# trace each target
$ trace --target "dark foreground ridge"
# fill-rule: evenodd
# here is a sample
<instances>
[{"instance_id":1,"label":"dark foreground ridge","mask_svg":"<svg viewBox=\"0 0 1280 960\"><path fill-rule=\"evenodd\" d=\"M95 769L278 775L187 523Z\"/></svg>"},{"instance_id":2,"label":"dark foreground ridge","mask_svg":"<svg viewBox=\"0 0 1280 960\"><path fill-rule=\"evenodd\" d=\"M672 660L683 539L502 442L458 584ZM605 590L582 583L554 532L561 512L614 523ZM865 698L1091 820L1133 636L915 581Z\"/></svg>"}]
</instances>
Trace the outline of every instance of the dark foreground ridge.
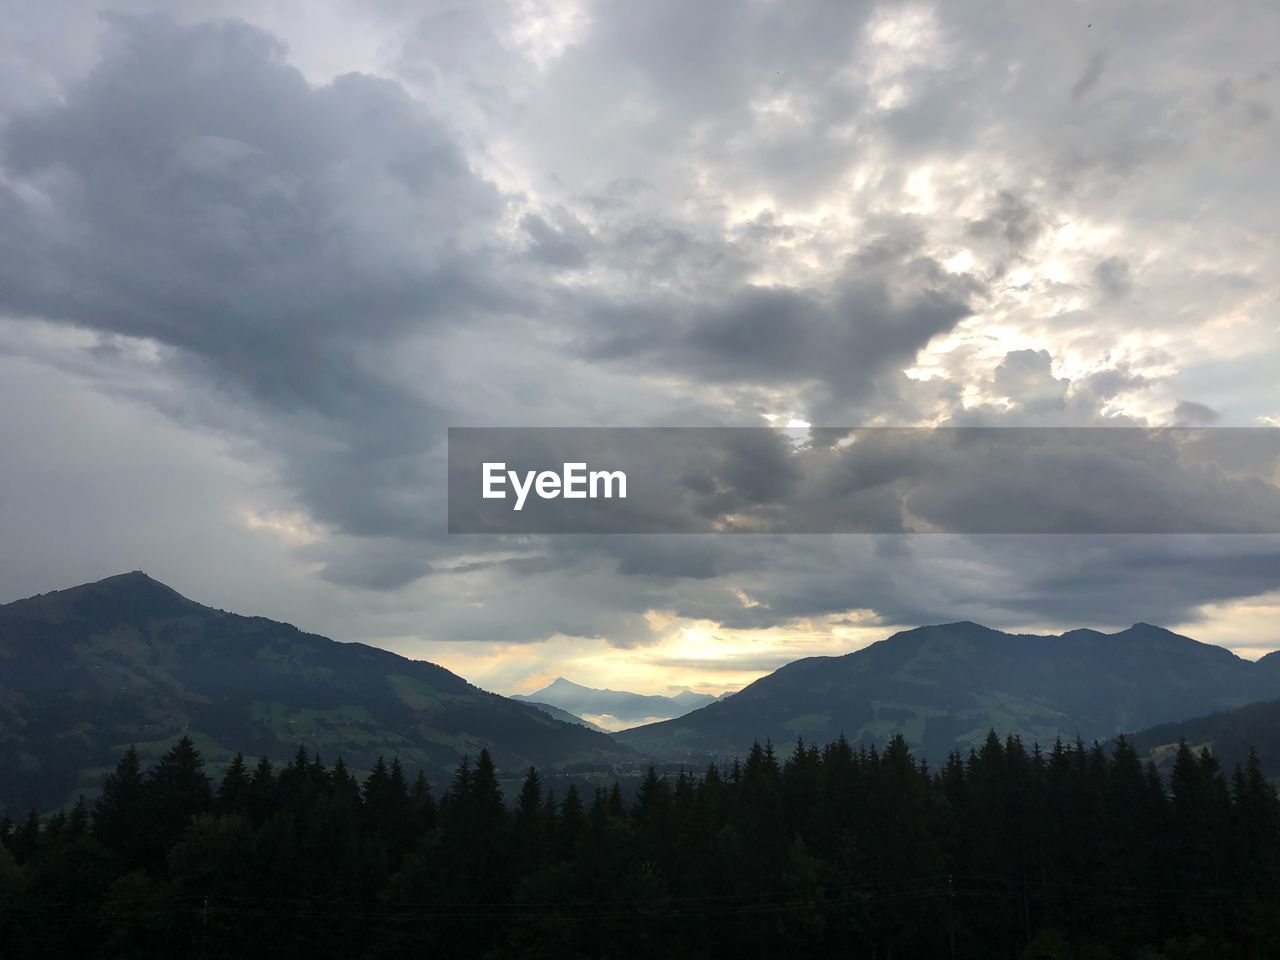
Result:
<instances>
[{"instance_id":1,"label":"dark foreground ridge","mask_svg":"<svg viewBox=\"0 0 1280 960\"><path fill-rule=\"evenodd\" d=\"M605 735L552 718L538 709L479 689L444 668L358 643L339 643L266 618L241 616L198 604L138 571L0 606L0 811L20 812L33 803L46 808L71 802L80 791L92 794L129 744L136 744L146 764L157 758L184 733L191 736L212 766L223 770L238 750L284 762L300 744L332 760L341 754L353 769L367 774L380 755L397 755L443 782L461 756L487 747L501 766L514 771L529 765L600 764L628 753Z\"/></svg>"},{"instance_id":2,"label":"dark foreground ridge","mask_svg":"<svg viewBox=\"0 0 1280 960\"><path fill-rule=\"evenodd\" d=\"M798 744L785 762L756 745L743 763L668 780L649 771L629 806L618 788L553 795L531 769L516 803L505 805L489 752L461 762L438 802L423 776L410 785L399 761L380 762L361 784L340 761L328 768L302 750L282 769L235 760L214 792L192 741L183 737L146 776L135 751L126 752L96 805L4 827L0 856L0 937L7 957L648 957L1143 958L1147 960L1273 957L1280 951L1280 802L1252 759L1226 779L1211 756L1180 746L1167 782L1121 739L1111 751L1058 744L1047 754L993 734L965 760L956 754L936 773L923 768L898 736L881 752Z\"/></svg>"}]
</instances>

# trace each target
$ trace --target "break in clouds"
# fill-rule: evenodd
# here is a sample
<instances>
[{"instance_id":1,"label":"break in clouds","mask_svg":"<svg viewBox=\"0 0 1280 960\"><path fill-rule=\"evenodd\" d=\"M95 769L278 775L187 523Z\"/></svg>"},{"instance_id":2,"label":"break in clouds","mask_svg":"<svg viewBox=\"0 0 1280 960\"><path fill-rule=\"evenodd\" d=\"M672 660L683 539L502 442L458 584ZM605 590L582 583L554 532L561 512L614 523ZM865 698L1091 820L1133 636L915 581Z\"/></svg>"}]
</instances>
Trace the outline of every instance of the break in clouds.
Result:
<instances>
[{"instance_id":1,"label":"break in clouds","mask_svg":"<svg viewBox=\"0 0 1280 960\"><path fill-rule=\"evenodd\" d=\"M1256 626L1280 589L1280 541L1267 537L695 537L448 537L444 430L449 426L1275 426L1280 418L1280 256L1274 230L1280 14L1265 5L1131 4L435 3L227 3L180 7L136 0L51 6L11 1L0 51L0 517L3 600L139 567L198 599L435 659L502 690L554 673L566 650L659 649L651 682L730 684L767 667L783 636L789 656L846 649L901 625L962 619L1018 628L1162 622L1259 650L1279 642ZM983 483L982 465L957 463L930 495L948 511ZM680 623L722 640L716 658L678 644Z\"/></svg>"}]
</instances>

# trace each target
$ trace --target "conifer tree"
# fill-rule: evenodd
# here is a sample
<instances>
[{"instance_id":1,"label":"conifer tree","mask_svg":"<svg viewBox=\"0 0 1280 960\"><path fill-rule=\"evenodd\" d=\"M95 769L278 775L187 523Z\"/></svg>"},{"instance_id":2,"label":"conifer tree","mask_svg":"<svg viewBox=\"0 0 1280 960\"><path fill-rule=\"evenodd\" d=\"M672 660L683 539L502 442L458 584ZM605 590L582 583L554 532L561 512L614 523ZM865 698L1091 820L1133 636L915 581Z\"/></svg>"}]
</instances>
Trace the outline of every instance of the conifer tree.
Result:
<instances>
[{"instance_id":1,"label":"conifer tree","mask_svg":"<svg viewBox=\"0 0 1280 960\"><path fill-rule=\"evenodd\" d=\"M527 831L532 830L542 805L542 793L540 779L536 768L530 766L527 770L518 801L516 813L518 823Z\"/></svg>"},{"instance_id":2,"label":"conifer tree","mask_svg":"<svg viewBox=\"0 0 1280 960\"><path fill-rule=\"evenodd\" d=\"M147 855L147 840L150 829L149 816L144 804L144 783L139 755L135 747L130 746L121 757L114 771L104 780L102 792L94 805L93 832L100 843L114 854L124 869L134 869Z\"/></svg>"},{"instance_id":3,"label":"conifer tree","mask_svg":"<svg viewBox=\"0 0 1280 960\"><path fill-rule=\"evenodd\" d=\"M362 803L361 787L348 769L343 757L339 755L335 761L329 780L330 788L334 796L343 805L349 809L355 809L360 807Z\"/></svg>"},{"instance_id":4,"label":"conifer tree","mask_svg":"<svg viewBox=\"0 0 1280 960\"><path fill-rule=\"evenodd\" d=\"M143 793L149 819L149 838L152 855L163 859L164 852L179 840L194 818L211 810L213 798L209 778L205 775L203 761L191 738L185 735L162 757L145 782Z\"/></svg>"},{"instance_id":5,"label":"conifer tree","mask_svg":"<svg viewBox=\"0 0 1280 960\"><path fill-rule=\"evenodd\" d=\"M237 753L228 767L220 784L215 802L215 809L221 814L243 813L246 809L250 782L250 778L242 753Z\"/></svg>"},{"instance_id":6,"label":"conifer tree","mask_svg":"<svg viewBox=\"0 0 1280 960\"><path fill-rule=\"evenodd\" d=\"M595 790L587 811L574 785L558 804L538 770L526 771L520 801L507 812L489 753L459 762L437 827L427 777L419 770L410 788L400 759L378 763L361 790L340 758L327 773L317 757L295 756L282 790L267 759L248 777L242 759L229 770L212 811L191 817L189 795L177 788L199 764L173 751L140 781L137 755L123 757L92 819L93 836L108 829L124 811L141 811L146 832L187 819L177 836L130 863L114 835L105 858L85 830L86 804L41 820L35 811L6 836L0 860L0 949L6 956L119 954L125 956L354 954L376 938L380 955L593 955L614 914L626 915L627 948L650 954L659 942L671 956L828 956L857 945L879 957L955 956L1269 956L1280 939L1280 803L1255 754L1226 781L1211 754L1180 746L1168 786L1122 737L1112 747L1059 744L1045 754L1013 737L988 736L966 761L954 751L935 775L899 735L880 745L798 744L780 767L764 745L751 750L734 779L710 764L700 777L684 769L672 780L649 768L626 805L619 780ZM536 857L521 856L523 823L541 839ZM242 788L250 816L235 815L222 800ZM131 786L143 802L121 805ZM640 924L649 940L630 934Z\"/></svg>"},{"instance_id":7,"label":"conifer tree","mask_svg":"<svg viewBox=\"0 0 1280 960\"><path fill-rule=\"evenodd\" d=\"M407 802L409 795L409 786L399 755L393 757L388 773L388 784L389 794L396 805L402 805Z\"/></svg>"},{"instance_id":8,"label":"conifer tree","mask_svg":"<svg viewBox=\"0 0 1280 960\"><path fill-rule=\"evenodd\" d=\"M417 830L424 836L430 833L436 825L436 805L428 779L423 771L418 771L410 795L410 801L412 816Z\"/></svg>"},{"instance_id":9,"label":"conifer tree","mask_svg":"<svg viewBox=\"0 0 1280 960\"><path fill-rule=\"evenodd\" d=\"M1251 749L1245 765L1236 769L1232 782L1231 842L1233 855L1230 860L1255 889L1275 888L1280 882L1280 804L1276 790L1265 778L1256 752Z\"/></svg>"},{"instance_id":10,"label":"conifer tree","mask_svg":"<svg viewBox=\"0 0 1280 960\"><path fill-rule=\"evenodd\" d=\"M41 819L38 809L32 808L26 817L17 828L11 847L14 860L19 864L27 864L35 858L41 839Z\"/></svg>"},{"instance_id":11,"label":"conifer tree","mask_svg":"<svg viewBox=\"0 0 1280 960\"><path fill-rule=\"evenodd\" d=\"M487 748L482 748L478 756L471 784L470 798L475 824L478 829L501 832L504 818L504 805L493 760Z\"/></svg>"},{"instance_id":12,"label":"conifer tree","mask_svg":"<svg viewBox=\"0 0 1280 960\"><path fill-rule=\"evenodd\" d=\"M68 838L76 842L88 835L91 828L91 820L87 801L82 793L77 798L68 818Z\"/></svg>"},{"instance_id":13,"label":"conifer tree","mask_svg":"<svg viewBox=\"0 0 1280 960\"><path fill-rule=\"evenodd\" d=\"M580 796L575 785L570 783L563 802L560 806L558 821L559 830L558 841L558 851L561 859L570 860L574 855L585 825L585 815Z\"/></svg>"},{"instance_id":14,"label":"conifer tree","mask_svg":"<svg viewBox=\"0 0 1280 960\"><path fill-rule=\"evenodd\" d=\"M262 756L258 762L249 783L247 794L247 807L250 815L257 824L263 822L274 808L277 797L277 783L272 764L268 757Z\"/></svg>"}]
</instances>

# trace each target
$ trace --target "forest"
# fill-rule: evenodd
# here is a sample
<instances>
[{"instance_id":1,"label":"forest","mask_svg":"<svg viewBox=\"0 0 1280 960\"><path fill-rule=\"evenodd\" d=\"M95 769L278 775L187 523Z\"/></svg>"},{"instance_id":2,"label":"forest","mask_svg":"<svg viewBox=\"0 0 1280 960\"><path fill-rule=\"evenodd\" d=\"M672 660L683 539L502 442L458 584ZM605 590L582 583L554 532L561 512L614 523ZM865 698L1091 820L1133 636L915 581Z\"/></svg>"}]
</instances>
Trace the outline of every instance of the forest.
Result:
<instances>
[{"instance_id":1,"label":"forest","mask_svg":"<svg viewBox=\"0 0 1280 960\"><path fill-rule=\"evenodd\" d=\"M1181 745L1167 782L1122 738L1111 744L1055 743L1049 752L991 733L981 747L931 770L897 737L881 748L798 742L781 757L766 743L731 764L662 777L651 768L629 798L618 784L586 792L529 769L519 793L507 802L489 753L462 760L441 794L394 759L357 779L339 759L329 767L303 749L281 769L237 758L215 785L191 739L182 738L150 771L128 750L95 803L0 824L0 953L7 957L621 957L1110 958L1259 958L1280 956L1280 803L1254 757L1228 775L1208 751Z\"/></svg>"}]
</instances>

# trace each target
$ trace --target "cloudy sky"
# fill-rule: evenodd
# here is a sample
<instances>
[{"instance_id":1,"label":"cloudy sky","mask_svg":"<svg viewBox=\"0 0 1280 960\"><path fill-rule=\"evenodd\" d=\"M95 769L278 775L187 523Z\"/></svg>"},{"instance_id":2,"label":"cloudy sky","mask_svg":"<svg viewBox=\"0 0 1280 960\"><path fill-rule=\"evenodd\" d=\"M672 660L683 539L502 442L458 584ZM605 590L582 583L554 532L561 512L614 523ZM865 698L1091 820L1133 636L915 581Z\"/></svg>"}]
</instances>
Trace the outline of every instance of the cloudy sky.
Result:
<instances>
[{"instance_id":1,"label":"cloudy sky","mask_svg":"<svg viewBox=\"0 0 1280 960\"><path fill-rule=\"evenodd\" d=\"M792 658L854 649L903 626L967 618L1019 631L1159 622L1252 656L1280 646L1280 538L1264 536L449 536L445 531L445 431L448 426L1125 425L1280 426L1280 185L1273 169L1280 150L1280 8L1266 2L999 3L439 2L0 0L0 601L140 568L199 601L434 660L500 692L530 691L555 676L649 692L732 689Z\"/></svg>"}]
</instances>

